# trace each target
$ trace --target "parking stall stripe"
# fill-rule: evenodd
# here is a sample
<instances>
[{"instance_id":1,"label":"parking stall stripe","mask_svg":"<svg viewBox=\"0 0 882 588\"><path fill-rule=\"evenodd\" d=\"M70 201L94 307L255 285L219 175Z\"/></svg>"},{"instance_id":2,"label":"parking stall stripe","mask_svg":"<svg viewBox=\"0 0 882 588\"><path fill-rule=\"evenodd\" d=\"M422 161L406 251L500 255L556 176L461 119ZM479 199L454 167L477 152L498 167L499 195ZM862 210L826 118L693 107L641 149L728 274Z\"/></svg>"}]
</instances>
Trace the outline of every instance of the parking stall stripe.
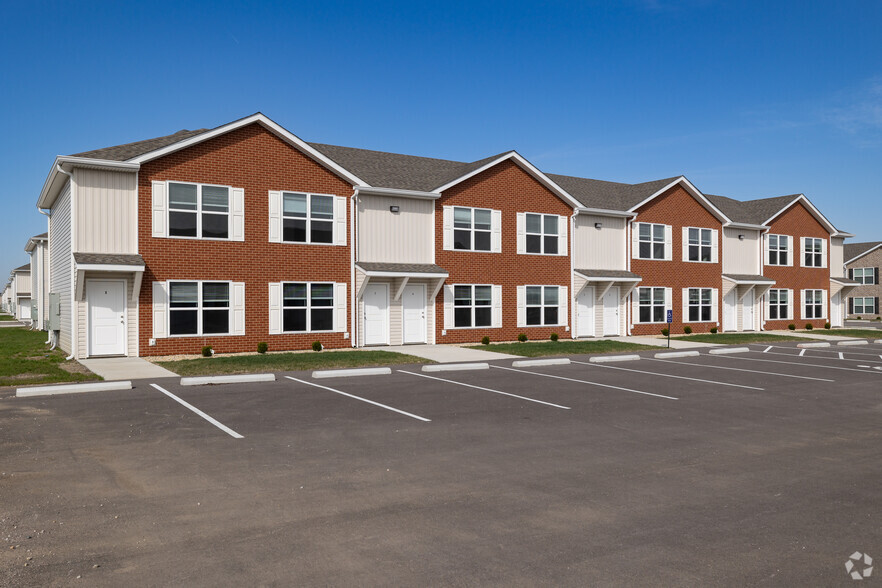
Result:
<instances>
[{"instance_id":1,"label":"parking stall stripe","mask_svg":"<svg viewBox=\"0 0 882 588\"><path fill-rule=\"evenodd\" d=\"M231 436L237 439L242 439L244 437L218 421L212 417L161 387L155 384L151 384L151 386L192 411L201 417L222 430Z\"/></svg>"},{"instance_id":2,"label":"parking stall stripe","mask_svg":"<svg viewBox=\"0 0 882 588\"><path fill-rule=\"evenodd\" d=\"M431 379L454 384L490 392L529 401L562 409L570 410L570 407L555 404L518 395L478 386L437 377L420 374L403 370L396 370L402 373L409 374L415 376Z\"/></svg>"},{"instance_id":3,"label":"parking stall stripe","mask_svg":"<svg viewBox=\"0 0 882 588\"><path fill-rule=\"evenodd\" d=\"M804 359L818 359L838 361L854 362L878 363L882 363L882 362L874 361L866 359L833 358L829 357L808 356ZM787 357L803 357L803 355L796 356L787 353L769 352L769 355L779 355ZM816 349L811 351L817 351Z\"/></svg>"},{"instance_id":4,"label":"parking stall stripe","mask_svg":"<svg viewBox=\"0 0 882 588\"><path fill-rule=\"evenodd\" d=\"M801 357L806 353L806 349L801 349L798 355Z\"/></svg>"},{"instance_id":5,"label":"parking stall stripe","mask_svg":"<svg viewBox=\"0 0 882 588\"><path fill-rule=\"evenodd\" d=\"M784 364L799 367L814 367L826 369L831 369L849 371L854 371L864 373L869 373L867 371L850 368L825 365L815 364L808 364L800 362L792 362L776 360L771 360L730 356L718 356L727 359L749 361L757 361Z\"/></svg>"},{"instance_id":6,"label":"parking stall stripe","mask_svg":"<svg viewBox=\"0 0 882 588\"><path fill-rule=\"evenodd\" d=\"M859 356L876 357L879 355L875 353L864 353L850 349L846 351L837 351L829 349L813 348L809 350L815 353L838 354L847 353L850 355ZM770 345L763 351L766 352L772 348L793 350L793 347ZM753 346L757 344L749 344Z\"/></svg>"},{"instance_id":7,"label":"parking stall stripe","mask_svg":"<svg viewBox=\"0 0 882 588\"><path fill-rule=\"evenodd\" d=\"M357 400L383 408L424 422L431 422L429 419L386 405L370 400L350 394L325 386L302 380L288 376L285 376L287 379L326 390Z\"/></svg>"},{"instance_id":8,"label":"parking stall stripe","mask_svg":"<svg viewBox=\"0 0 882 588\"><path fill-rule=\"evenodd\" d=\"M678 398L647 392L594 382L570 378L548 374L539 373L493 365L491 365L491 368L501 369L544 377L559 379L572 382L581 383L607 388L656 397L673 400L678 400Z\"/></svg>"},{"instance_id":9,"label":"parking stall stripe","mask_svg":"<svg viewBox=\"0 0 882 588\"><path fill-rule=\"evenodd\" d=\"M802 379L827 382L835 382L835 380L788 374L783 374L775 372L769 372L745 369L712 365L708 364L699 364L684 362L669 360L651 359L651 361L657 361L671 363L675 363L679 365L687 365L706 368L740 371L758 374L771 375L783 377Z\"/></svg>"},{"instance_id":10,"label":"parking stall stripe","mask_svg":"<svg viewBox=\"0 0 882 588\"><path fill-rule=\"evenodd\" d=\"M764 391L764 388L728 383L719 382L682 376L646 371L607 365L601 364L593 364L585 362L576 361L572 361L572 363L591 366L639 373L656 376L674 378L687 380L718 385L735 387L755 390ZM675 361L671 361L671 363L680 363Z\"/></svg>"},{"instance_id":11,"label":"parking stall stripe","mask_svg":"<svg viewBox=\"0 0 882 588\"><path fill-rule=\"evenodd\" d=\"M772 344L771 346L770 344L764 351L764 353L767 352L773 348Z\"/></svg>"}]
</instances>

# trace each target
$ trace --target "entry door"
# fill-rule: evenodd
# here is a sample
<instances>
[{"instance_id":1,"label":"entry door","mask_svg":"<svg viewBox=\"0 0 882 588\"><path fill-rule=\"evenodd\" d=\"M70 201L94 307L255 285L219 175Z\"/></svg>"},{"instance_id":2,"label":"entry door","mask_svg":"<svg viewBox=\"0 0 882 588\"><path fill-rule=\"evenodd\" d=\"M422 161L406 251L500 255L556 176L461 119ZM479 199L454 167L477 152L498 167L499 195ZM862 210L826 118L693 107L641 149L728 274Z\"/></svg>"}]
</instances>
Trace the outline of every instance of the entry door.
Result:
<instances>
[{"instance_id":1,"label":"entry door","mask_svg":"<svg viewBox=\"0 0 882 588\"><path fill-rule=\"evenodd\" d=\"M755 294L753 288L747 293L742 300L742 330L747 331L751 331L755 330L754 321L754 310Z\"/></svg>"},{"instance_id":2,"label":"entry door","mask_svg":"<svg viewBox=\"0 0 882 588\"><path fill-rule=\"evenodd\" d=\"M723 298L723 332L732 332L737 330L737 306L736 289L734 288Z\"/></svg>"},{"instance_id":3,"label":"entry door","mask_svg":"<svg viewBox=\"0 0 882 588\"><path fill-rule=\"evenodd\" d=\"M116 355L126 355L125 288L125 281L91 280L86 283L86 297L88 308L89 324L89 356Z\"/></svg>"},{"instance_id":4,"label":"entry door","mask_svg":"<svg viewBox=\"0 0 882 588\"><path fill-rule=\"evenodd\" d=\"M586 287L581 291L577 297L577 337L591 337L595 336L595 290L593 287Z\"/></svg>"},{"instance_id":5,"label":"entry door","mask_svg":"<svg viewBox=\"0 0 882 588\"><path fill-rule=\"evenodd\" d=\"M389 345L388 333L389 313L389 293L388 284L374 284L367 286L363 297L364 309L364 345Z\"/></svg>"},{"instance_id":6,"label":"entry door","mask_svg":"<svg viewBox=\"0 0 882 588\"><path fill-rule=\"evenodd\" d=\"M409 285L404 288L402 296L403 328L403 344L418 343L426 343L426 285Z\"/></svg>"},{"instance_id":7,"label":"entry door","mask_svg":"<svg viewBox=\"0 0 882 588\"><path fill-rule=\"evenodd\" d=\"M19 306L16 318L20 320L26 320L30 318L30 299L21 298L23 299L19 299Z\"/></svg>"},{"instance_id":8,"label":"entry door","mask_svg":"<svg viewBox=\"0 0 882 588\"><path fill-rule=\"evenodd\" d=\"M616 336L620 334L619 327L619 287L612 287L604 294L603 301L603 333L605 337L611 335Z\"/></svg>"},{"instance_id":9,"label":"entry door","mask_svg":"<svg viewBox=\"0 0 882 588\"><path fill-rule=\"evenodd\" d=\"M831 297L831 318L830 322L832 327L841 327L842 325L841 313L842 309L841 304L841 293L839 291Z\"/></svg>"}]
</instances>

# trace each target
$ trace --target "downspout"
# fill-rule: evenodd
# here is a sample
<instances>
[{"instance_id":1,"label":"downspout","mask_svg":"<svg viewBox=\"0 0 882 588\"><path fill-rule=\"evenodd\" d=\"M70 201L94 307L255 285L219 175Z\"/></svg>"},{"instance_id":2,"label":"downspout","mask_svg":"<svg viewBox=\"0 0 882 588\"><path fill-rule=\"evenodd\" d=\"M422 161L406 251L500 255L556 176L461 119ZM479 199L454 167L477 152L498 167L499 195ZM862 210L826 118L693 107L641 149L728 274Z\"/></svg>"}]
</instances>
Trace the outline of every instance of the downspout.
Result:
<instances>
[{"instance_id":1,"label":"downspout","mask_svg":"<svg viewBox=\"0 0 882 588\"><path fill-rule=\"evenodd\" d=\"M351 344L353 348L357 347L357 298L355 274L355 265L357 250L357 204L358 188L356 187L350 199L351 203L351 214L350 223L351 243L350 247L351 255L350 271L351 287L351 330L350 334Z\"/></svg>"},{"instance_id":2,"label":"downspout","mask_svg":"<svg viewBox=\"0 0 882 588\"><path fill-rule=\"evenodd\" d=\"M627 221L626 230L626 250L626 265L627 271L631 272L631 265L632 253L631 249L632 245L632 241L631 234L633 230L633 218ZM627 336L631 336L632 326L632 305L631 301L634 295L634 290L637 288L632 288L625 305L626 326Z\"/></svg>"},{"instance_id":3,"label":"downspout","mask_svg":"<svg viewBox=\"0 0 882 588\"><path fill-rule=\"evenodd\" d=\"M570 269L569 309L570 317L567 317L570 327L571 339L576 340L575 318L576 316L576 293L574 287L574 267L576 219L579 210L574 208L574 212L570 219L570 247L569 251Z\"/></svg>"},{"instance_id":4,"label":"downspout","mask_svg":"<svg viewBox=\"0 0 882 588\"><path fill-rule=\"evenodd\" d=\"M77 342L75 334L76 322L76 303L75 264L73 255L73 251L75 246L75 229L76 225L75 218L75 188L72 173L66 172L60 165L56 163L56 170L64 175L68 176L71 188L70 205L70 219L71 225L70 229L71 237L71 256L70 260L71 298L70 302L71 310L71 355L65 358L68 361L75 358L76 354Z\"/></svg>"}]
</instances>

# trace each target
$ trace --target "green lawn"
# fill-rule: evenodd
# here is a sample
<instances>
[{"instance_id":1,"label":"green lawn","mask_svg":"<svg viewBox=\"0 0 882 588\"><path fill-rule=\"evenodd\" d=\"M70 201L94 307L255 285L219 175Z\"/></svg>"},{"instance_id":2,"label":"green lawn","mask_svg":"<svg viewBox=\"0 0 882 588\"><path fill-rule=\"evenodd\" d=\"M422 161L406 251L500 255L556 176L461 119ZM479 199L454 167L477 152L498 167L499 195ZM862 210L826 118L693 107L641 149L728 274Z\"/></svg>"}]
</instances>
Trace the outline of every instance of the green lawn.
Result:
<instances>
[{"instance_id":1,"label":"green lawn","mask_svg":"<svg viewBox=\"0 0 882 588\"><path fill-rule=\"evenodd\" d=\"M39 331L31 331L22 327L7 327L0 329L0 386L16 386L64 382L75 382L102 379L75 361L65 361L66 354L59 349L49 352L49 346L45 344L47 333Z\"/></svg>"},{"instance_id":2,"label":"green lawn","mask_svg":"<svg viewBox=\"0 0 882 588\"><path fill-rule=\"evenodd\" d=\"M346 350L303 353L285 353L261 355L223 356L162 362L156 363L182 376L192 376L226 374L235 374L323 369L349 368L419 363L424 364L433 362L416 356L377 350Z\"/></svg>"},{"instance_id":3,"label":"green lawn","mask_svg":"<svg viewBox=\"0 0 882 588\"><path fill-rule=\"evenodd\" d=\"M815 329L811 331L807 331L803 330L798 332L809 332L824 335L829 335L849 337L882 339L882 330L870 329L833 329L829 330L823 329Z\"/></svg>"},{"instance_id":4,"label":"green lawn","mask_svg":"<svg viewBox=\"0 0 882 588\"><path fill-rule=\"evenodd\" d=\"M529 357L557 355L593 354L630 351L636 351L652 349L655 347L631 343L609 340L569 341L550 341L515 343L505 343L489 345L470 346L469 348Z\"/></svg>"},{"instance_id":5,"label":"green lawn","mask_svg":"<svg viewBox=\"0 0 882 588\"><path fill-rule=\"evenodd\" d=\"M17 320L11 315L5 314L0 314L0 321L13 321Z\"/></svg>"},{"instance_id":6,"label":"green lawn","mask_svg":"<svg viewBox=\"0 0 882 588\"><path fill-rule=\"evenodd\" d=\"M791 341L804 341L809 339L799 337L762 333L720 333L716 334L700 334L677 336L670 337L675 340L723 344L723 345L770 342Z\"/></svg>"}]
</instances>

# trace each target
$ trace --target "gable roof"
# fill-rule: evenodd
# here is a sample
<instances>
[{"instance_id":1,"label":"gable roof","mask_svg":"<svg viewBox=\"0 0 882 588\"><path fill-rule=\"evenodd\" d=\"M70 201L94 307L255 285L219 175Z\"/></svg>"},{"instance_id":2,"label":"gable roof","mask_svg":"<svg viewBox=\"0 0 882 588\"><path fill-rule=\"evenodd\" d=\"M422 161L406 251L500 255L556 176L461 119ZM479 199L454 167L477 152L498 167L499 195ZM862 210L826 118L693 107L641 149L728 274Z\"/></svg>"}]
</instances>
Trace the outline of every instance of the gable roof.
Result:
<instances>
[{"instance_id":1,"label":"gable roof","mask_svg":"<svg viewBox=\"0 0 882 588\"><path fill-rule=\"evenodd\" d=\"M117 161L127 161L135 157L151 152L206 132L208 128L195 130L181 130L173 134L105 148L73 154L72 156L76 157Z\"/></svg>"},{"instance_id":2,"label":"gable roof","mask_svg":"<svg viewBox=\"0 0 882 588\"><path fill-rule=\"evenodd\" d=\"M580 202L584 207L609 210L628 210L650 197L661 189L677 180L679 176L636 184L627 184L577 177L554 174L547 175Z\"/></svg>"},{"instance_id":3,"label":"gable roof","mask_svg":"<svg viewBox=\"0 0 882 588\"><path fill-rule=\"evenodd\" d=\"M740 201L727 197L716 195L706 194L708 199L733 221L747 224L762 225L768 219L797 199L799 195L792 195L744 201Z\"/></svg>"},{"instance_id":4,"label":"gable roof","mask_svg":"<svg viewBox=\"0 0 882 588\"><path fill-rule=\"evenodd\" d=\"M21 266L12 270L12 273L23 272L25 271L29 272L30 270L30 263Z\"/></svg>"},{"instance_id":5,"label":"gable roof","mask_svg":"<svg viewBox=\"0 0 882 588\"><path fill-rule=\"evenodd\" d=\"M882 242L865 242L863 243L848 243L844 245L844 256L846 264L851 262L881 247L882 247Z\"/></svg>"}]
</instances>

